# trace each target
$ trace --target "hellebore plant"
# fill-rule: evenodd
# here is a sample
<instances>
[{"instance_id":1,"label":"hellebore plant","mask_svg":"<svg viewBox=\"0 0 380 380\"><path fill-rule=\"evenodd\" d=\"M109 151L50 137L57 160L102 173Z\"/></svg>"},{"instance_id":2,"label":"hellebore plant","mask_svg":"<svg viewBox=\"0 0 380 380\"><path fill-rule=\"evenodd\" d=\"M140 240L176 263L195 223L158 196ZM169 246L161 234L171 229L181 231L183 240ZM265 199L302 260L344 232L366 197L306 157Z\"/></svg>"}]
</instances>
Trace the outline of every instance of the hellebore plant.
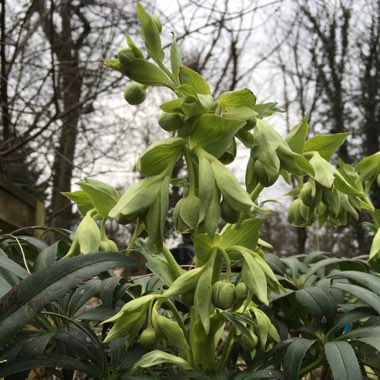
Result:
<instances>
[{"instance_id":1,"label":"hellebore plant","mask_svg":"<svg viewBox=\"0 0 380 380\"><path fill-rule=\"evenodd\" d=\"M161 43L161 23L138 3L137 12L149 60L126 33L128 48L120 51L117 59L105 60L107 66L120 72L133 81L125 90L124 97L132 106L143 102L150 87L166 87L173 91L173 99L162 104L158 123L163 129L172 133L172 137L156 141L145 150L136 164L143 178L121 195L109 185L94 179L86 179L78 183L80 190L64 194L76 203L84 217L78 227L71 246L62 262L71 262L73 256L101 251L117 251L116 244L107 238L105 231L106 220L113 219L123 225L134 224L134 232L128 244L128 252L141 252L145 257L147 266L160 280L160 287L128 300L122 307L102 324L107 331L104 343L122 341L126 352L137 345L145 350L134 364L135 374L146 373L156 378L224 378L233 373L236 379L282 377L280 359L273 359L279 353L286 351L287 362L282 366L288 379L295 379L323 364L325 360L311 361L299 372L302 360L316 340L286 340L290 333L281 333L280 316L298 331L295 336L302 339L302 323L314 321L306 316L310 313L314 316L310 299L316 291L323 303L333 293L346 291L371 305L372 299L343 284L356 278L332 273L326 286L341 281L332 292L321 295L318 281L323 279L319 267L310 269L302 261L294 270L289 261L280 262L262 251L271 245L259 238L260 228L270 212L257 203L263 189L274 184L280 176L288 183L293 175L298 186L289 193L294 199L289 209L289 222L296 226L323 225L328 222L337 225L346 223L348 214L357 219L359 211L365 209L373 216L375 235L369 258L371 263L380 258L380 220L367 195L372 185L380 181L380 152L364 159L354 167L340 161L337 168L330 162L334 153L345 140L347 133L308 137L308 121L305 116L284 138L264 119L279 111L275 103L260 104L249 89L226 92L215 100L208 84L202 76L182 64L181 53L173 35L168 66ZM187 271L178 265L164 241L170 186L182 186L183 196L175 205L173 221L177 233L191 234L195 249L194 265ZM235 160L238 139L241 147L250 150L245 179L246 191L226 166ZM297 300L302 303L306 298L306 307L296 321L276 306L283 304L290 310ZM324 340L319 352L330 362L339 351L339 343L323 346ZM184 158L188 175L184 178L173 178L173 169L180 156ZM317 318L314 336L321 337ZM299 266L305 281L301 283L297 276ZM349 357L355 357L354 351L344 345ZM295 367L289 366L292 356L298 362ZM380 280L376 275L367 274L375 283ZM380 287L372 289L380 300ZM334 374L340 375L340 367L333 366ZM315 286L317 290L305 290L304 286ZM340 331L340 326L330 337ZM325 263L335 264L340 260Z\"/></svg>"},{"instance_id":2,"label":"hellebore plant","mask_svg":"<svg viewBox=\"0 0 380 380\"><path fill-rule=\"evenodd\" d=\"M235 364L236 368L245 368L244 359L235 357L237 343L253 357L258 346L264 352L281 340L278 332L261 306L269 304L271 294L279 294L285 290L269 265L261 248L269 244L259 239L259 230L267 212L258 206L257 199L263 189L274 184L281 175L290 184L290 174L296 178L298 185L290 194L295 198L289 209L289 222L297 226L308 226L317 221L321 227L326 222L345 224L349 214L357 218L360 210L374 211L366 192L380 174L379 154L366 158L354 168L340 161L337 169L330 161L336 149L345 141L346 133L318 136L307 139L308 122L306 117L283 138L264 119L279 111L275 103L259 104L249 89L227 92L214 100L208 83L199 74L182 64L181 53L174 37L170 51L170 68L167 67L160 37L161 25L156 17L148 14L139 3L136 10L141 24L141 34L151 61L146 59L127 33L128 48L119 52L118 59L106 60L106 66L119 71L133 81L125 90L125 100L134 105L143 102L148 87L163 86L172 90L175 98L161 105L159 125L174 136L154 142L141 156L137 166L144 178L130 188L120 197L112 187L90 178L79 183L81 190L66 195L75 202L85 216L78 228L68 256L102 250L114 250L114 244L105 237L104 226L108 217L122 224L134 223L135 231L129 243L129 251L141 251L146 257L148 266L165 284L159 292L150 293L126 303L118 313L104 322L113 324L105 340L109 342L116 338L125 337L125 350L138 340L149 351L135 365L140 368L148 368L167 363L185 370L213 373ZM169 187L183 183L183 196L174 209L174 225L178 233L192 234L195 250L194 267L186 271L177 264L164 242L165 224L169 206ZM251 152L246 171L246 191L226 166L235 159L238 139ZM172 178L173 167L182 155L185 159L188 178ZM370 258L379 255L378 231ZM232 268L240 263L241 273L232 275ZM148 239L138 238L143 231L147 233ZM97 227L96 219L101 219L101 231ZM227 224L219 231L221 219ZM186 309L187 313L180 312L179 304Z\"/></svg>"}]
</instances>

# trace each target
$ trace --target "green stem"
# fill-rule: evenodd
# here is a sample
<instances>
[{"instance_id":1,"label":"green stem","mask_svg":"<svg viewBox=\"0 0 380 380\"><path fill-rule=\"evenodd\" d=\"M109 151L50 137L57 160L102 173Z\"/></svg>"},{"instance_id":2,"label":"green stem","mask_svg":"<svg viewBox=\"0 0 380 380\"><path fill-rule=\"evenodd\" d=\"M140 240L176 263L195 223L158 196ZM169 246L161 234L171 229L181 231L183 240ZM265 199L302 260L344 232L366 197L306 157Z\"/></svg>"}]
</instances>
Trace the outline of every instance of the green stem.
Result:
<instances>
[{"instance_id":1,"label":"green stem","mask_svg":"<svg viewBox=\"0 0 380 380\"><path fill-rule=\"evenodd\" d=\"M264 186L259 183L260 184L257 184L253 191L250 193L250 197L253 202L255 202L261 192L264 188Z\"/></svg>"},{"instance_id":2,"label":"green stem","mask_svg":"<svg viewBox=\"0 0 380 380\"><path fill-rule=\"evenodd\" d=\"M186 147L184 151L184 155L187 167L188 168L189 182L190 187L189 188L189 192L191 195L195 195L195 173L191 157L189 152Z\"/></svg>"},{"instance_id":3,"label":"green stem","mask_svg":"<svg viewBox=\"0 0 380 380\"><path fill-rule=\"evenodd\" d=\"M162 252L164 256L168 263L169 267L171 271L175 276L176 278L180 277L183 273L183 271L182 269L175 260L173 256L168 248L164 243L163 245Z\"/></svg>"},{"instance_id":4,"label":"green stem","mask_svg":"<svg viewBox=\"0 0 380 380\"><path fill-rule=\"evenodd\" d=\"M166 67L162 62L158 61L155 62L158 64L158 65L171 80L174 84L176 87L177 85L175 79L173 75ZM175 91L175 87L171 89L173 89L173 91Z\"/></svg>"},{"instance_id":5,"label":"green stem","mask_svg":"<svg viewBox=\"0 0 380 380\"><path fill-rule=\"evenodd\" d=\"M128 245L128 247L132 247L135 243L137 239L139 234L140 224L140 218L138 218L136 224L136 226L134 230L133 234L130 239Z\"/></svg>"}]
</instances>

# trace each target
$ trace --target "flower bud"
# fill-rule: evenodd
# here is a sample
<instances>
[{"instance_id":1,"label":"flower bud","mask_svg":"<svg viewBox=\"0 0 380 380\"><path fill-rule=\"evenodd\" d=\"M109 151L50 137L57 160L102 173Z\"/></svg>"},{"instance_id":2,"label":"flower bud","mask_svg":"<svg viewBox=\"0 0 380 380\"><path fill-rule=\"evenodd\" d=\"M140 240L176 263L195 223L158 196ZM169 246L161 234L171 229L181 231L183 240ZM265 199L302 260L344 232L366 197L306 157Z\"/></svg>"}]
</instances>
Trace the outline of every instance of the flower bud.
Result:
<instances>
[{"instance_id":1,"label":"flower bud","mask_svg":"<svg viewBox=\"0 0 380 380\"><path fill-rule=\"evenodd\" d=\"M233 224L238 222L240 216L240 212L232 208L224 198L221 203L221 217L228 223L229 223Z\"/></svg>"},{"instance_id":2,"label":"flower bud","mask_svg":"<svg viewBox=\"0 0 380 380\"><path fill-rule=\"evenodd\" d=\"M179 129L183 124L185 117L186 116L176 113L170 113L162 112L160 115L159 119L159 123L160 127L166 131L174 131Z\"/></svg>"},{"instance_id":3,"label":"flower bud","mask_svg":"<svg viewBox=\"0 0 380 380\"><path fill-rule=\"evenodd\" d=\"M244 131L248 131L254 128L256 124L256 119L248 119L247 121L246 119L246 124L243 126L241 130Z\"/></svg>"},{"instance_id":4,"label":"flower bud","mask_svg":"<svg viewBox=\"0 0 380 380\"><path fill-rule=\"evenodd\" d=\"M140 342L143 347L148 350L151 350L157 345L158 341L158 337L155 331L152 327L149 327L143 331L140 336Z\"/></svg>"},{"instance_id":5,"label":"flower bud","mask_svg":"<svg viewBox=\"0 0 380 380\"><path fill-rule=\"evenodd\" d=\"M335 217L339 216L340 208L340 198L337 190L333 189L332 190L325 188L323 188L323 192L322 196L323 202L327 207L329 210L329 214L331 214Z\"/></svg>"},{"instance_id":6,"label":"flower bud","mask_svg":"<svg viewBox=\"0 0 380 380\"><path fill-rule=\"evenodd\" d=\"M231 282L224 281L218 281L213 285L212 290L212 299L214 306L224 310L229 308L233 305L235 298L235 286Z\"/></svg>"},{"instance_id":7,"label":"flower bud","mask_svg":"<svg viewBox=\"0 0 380 380\"><path fill-rule=\"evenodd\" d=\"M308 217L308 207L304 205L301 199L297 197L291 204L288 210L288 220L290 224L300 227L301 226L305 226L310 224L307 215Z\"/></svg>"},{"instance_id":8,"label":"flower bud","mask_svg":"<svg viewBox=\"0 0 380 380\"><path fill-rule=\"evenodd\" d=\"M279 176L279 168L276 168L270 165L265 165L262 161L258 160L257 159L254 163L254 167L255 173L257 176L260 184L265 187L269 187L275 183Z\"/></svg>"},{"instance_id":9,"label":"flower bud","mask_svg":"<svg viewBox=\"0 0 380 380\"><path fill-rule=\"evenodd\" d=\"M246 299L246 298L248 295L248 289L245 283L243 282L239 282L235 287L235 293L236 299L241 300Z\"/></svg>"},{"instance_id":10,"label":"flower bud","mask_svg":"<svg viewBox=\"0 0 380 380\"><path fill-rule=\"evenodd\" d=\"M193 195L189 195L189 196L182 199L176 204L174 211L174 221L176 228L177 232L182 233L189 233L194 232L197 226L199 218L199 198Z\"/></svg>"},{"instance_id":11,"label":"flower bud","mask_svg":"<svg viewBox=\"0 0 380 380\"><path fill-rule=\"evenodd\" d=\"M121 64L124 68L128 66L128 65L132 60L136 59L135 55L131 49L123 49L125 50L121 50L118 54L118 58Z\"/></svg>"},{"instance_id":12,"label":"flower bud","mask_svg":"<svg viewBox=\"0 0 380 380\"><path fill-rule=\"evenodd\" d=\"M127 86L124 92L124 97L127 102L132 105L136 105L140 104L145 101L146 95L146 86L136 83L132 83L128 85Z\"/></svg>"},{"instance_id":13,"label":"flower bud","mask_svg":"<svg viewBox=\"0 0 380 380\"><path fill-rule=\"evenodd\" d=\"M247 352L252 352L256 347L258 343L258 338L255 333L251 333L251 339L243 334L240 339L240 344L243 350Z\"/></svg>"},{"instance_id":14,"label":"flower bud","mask_svg":"<svg viewBox=\"0 0 380 380\"><path fill-rule=\"evenodd\" d=\"M118 248L115 242L109 239L107 239L101 241L99 248L100 251L109 252L118 252Z\"/></svg>"}]
</instances>

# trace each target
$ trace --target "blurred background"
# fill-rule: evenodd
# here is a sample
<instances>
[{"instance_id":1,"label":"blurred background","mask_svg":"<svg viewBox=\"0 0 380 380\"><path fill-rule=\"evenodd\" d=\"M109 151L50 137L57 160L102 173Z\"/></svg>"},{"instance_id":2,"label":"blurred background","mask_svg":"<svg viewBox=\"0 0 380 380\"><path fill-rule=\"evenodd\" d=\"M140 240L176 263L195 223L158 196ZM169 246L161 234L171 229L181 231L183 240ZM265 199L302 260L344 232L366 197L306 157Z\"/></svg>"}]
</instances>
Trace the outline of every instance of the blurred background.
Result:
<instances>
[{"instance_id":1,"label":"blurred background","mask_svg":"<svg viewBox=\"0 0 380 380\"><path fill-rule=\"evenodd\" d=\"M103 66L102 59L114 57L118 51L126 47L124 36L126 30L141 47L134 0L1 0L0 157L0 176L44 204L46 213L46 225L74 229L81 217L61 193L77 189L74 183L85 177L95 177L117 187L121 192L140 178L135 166L138 156L153 140L167 136L157 125L158 105L172 97L169 91L149 87L147 101L138 107L127 105L122 93L129 80ZM311 135L321 133L352 132L347 141L339 150L339 155L346 163L355 164L361 157L380 151L380 0L325 1L311 0L145 0L141 3L151 12L158 15L164 26L162 37L165 46L169 47L173 32L183 52L184 64L201 73L210 83L215 97L223 92L247 87L256 95L258 102L276 101L285 112L267 120L283 135L305 115L309 115ZM371 240L365 229L365 217L358 222L351 219L346 227L296 228L288 226L286 208L291 199L282 195L291 189L282 182L263 193L262 200L275 198L282 203L269 205L275 212L265 226L263 238L272 244L276 253L286 255L321 249L347 256L367 253ZM244 184L243 162L246 157L243 151L231 166L238 179ZM110 223L109 232L122 246L125 242L128 231ZM380 190L370 196L376 208L380 208ZM180 239L168 229L168 238L173 244ZM180 195L179 189L174 189L174 198ZM181 161L176 171L181 172Z\"/></svg>"}]
</instances>

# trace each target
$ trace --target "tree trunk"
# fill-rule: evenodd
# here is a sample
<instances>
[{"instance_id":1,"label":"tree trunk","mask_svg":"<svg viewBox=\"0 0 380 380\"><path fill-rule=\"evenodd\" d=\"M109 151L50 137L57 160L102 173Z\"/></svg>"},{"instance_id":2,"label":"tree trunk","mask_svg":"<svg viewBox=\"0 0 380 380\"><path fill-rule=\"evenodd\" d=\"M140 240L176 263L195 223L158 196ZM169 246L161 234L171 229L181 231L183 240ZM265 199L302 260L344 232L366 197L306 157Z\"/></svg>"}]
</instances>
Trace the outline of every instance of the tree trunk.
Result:
<instances>
[{"instance_id":1,"label":"tree trunk","mask_svg":"<svg viewBox=\"0 0 380 380\"><path fill-rule=\"evenodd\" d=\"M61 25L59 29L52 18L55 13L54 9L47 9L45 0L38 0L37 10L43 21L43 30L50 43L52 52L57 58L59 63L58 70L58 77L60 78L59 89L56 93L58 98L56 104L62 103L61 118L62 125L57 146L56 145L53 169L53 181L50 225L55 227L68 228L72 227L73 216L70 201L60 193L71 191L71 181L72 181L79 120L81 107L80 108L81 93L83 81L83 72L79 63L79 53L85 39L91 30L88 22L78 7L74 7L71 2L65 1L58 3ZM74 37L77 33L78 27L71 24L74 14L81 20L83 29L75 41ZM52 1L51 6L55 6Z\"/></svg>"}]
</instances>

